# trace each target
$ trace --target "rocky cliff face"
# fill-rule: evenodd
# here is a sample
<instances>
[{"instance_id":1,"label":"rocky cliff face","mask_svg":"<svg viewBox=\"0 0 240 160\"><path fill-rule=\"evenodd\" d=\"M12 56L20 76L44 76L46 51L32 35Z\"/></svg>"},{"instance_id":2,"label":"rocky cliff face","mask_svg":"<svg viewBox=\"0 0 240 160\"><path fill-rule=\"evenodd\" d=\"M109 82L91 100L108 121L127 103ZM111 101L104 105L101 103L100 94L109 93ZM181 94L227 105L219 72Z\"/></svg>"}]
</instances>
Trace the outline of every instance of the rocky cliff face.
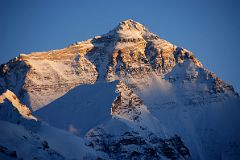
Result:
<instances>
[{"instance_id":1,"label":"rocky cliff face","mask_svg":"<svg viewBox=\"0 0 240 160\"><path fill-rule=\"evenodd\" d=\"M126 86L123 82L120 82L117 86L117 90L119 93L120 94L113 103L111 110L111 114L114 116L126 119L130 121L140 121L141 117L141 111L143 111L148 112L147 108L143 104L142 100L135 94L134 94L132 90Z\"/></svg>"},{"instance_id":2,"label":"rocky cliff face","mask_svg":"<svg viewBox=\"0 0 240 160\"><path fill-rule=\"evenodd\" d=\"M46 109L53 104L61 105L61 117L68 117L69 126L78 121L66 115L69 109L75 108L77 114L79 109L83 109L87 113L99 107L95 102L102 102L101 93L92 100L87 99L87 103L75 104L62 104L61 97L71 90L80 85L91 84L98 87L102 83L110 83L117 81L117 85L115 89L118 94L116 98L109 107L109 114L112 118L103 120L103 111L93 116L103 121L98 122L91 118L91 124L99 124L86 134L87 143L89 147L102 153L96 156L107 159L135 158L160 159L164 157L170 159L188 159L191 155L193 159L215 159L225 155L225 151L233 141L240 147L239 139L233 131L226 134L218 134L219 128L214 123L221 120L216 118L224 109L235 110L239 113L237 108L226 108L227 104L234 101L231 106L239 106L239 97L232 86L219 79L215 74L207 70L199 60L189 51L181 47L176 46L162 39L148 30L145 26L132 20L127 20L122 22L115 28L106 34L92 38L86 41L78 42L66 48L44 52L37 52L29 54L21 54L16 58L0 66L0 93L4 93L8 89L14 92L19 99L37 113L43 108L46 115L53 115L52 109ZM48 123L52 123L52 118L43 116ZM120 126L116 133L112 130L115 126ZM60 117L56 117L53 122L58 122ZM80 96L86 92L77 91ZM65 128L62 123L55 125ZM75 94L72 98L82 98ZM224 148L216 147L221 143ZM80 131L82 127L73 129ZM66 100L72 102L70 97ZM214 122L208 124L207 120ZM54 101L60 103L50 103ZM218 138L208 138L214 136Z\"/></svg>"}]
</instances>

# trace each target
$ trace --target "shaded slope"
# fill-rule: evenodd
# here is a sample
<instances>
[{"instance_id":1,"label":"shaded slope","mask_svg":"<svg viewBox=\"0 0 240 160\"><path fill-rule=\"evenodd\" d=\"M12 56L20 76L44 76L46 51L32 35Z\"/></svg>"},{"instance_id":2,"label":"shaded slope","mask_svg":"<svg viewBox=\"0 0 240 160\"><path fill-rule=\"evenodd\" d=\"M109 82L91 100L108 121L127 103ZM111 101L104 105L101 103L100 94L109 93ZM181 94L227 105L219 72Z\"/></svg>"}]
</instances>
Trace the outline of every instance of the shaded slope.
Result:
<instances>
[{"instance_id":1,"label":"shaded slope","mask_svg":"<svg viewBox=\"0 0 240 160\"><path fill-rule=\"evenodd\" d=\"M67 130L76 134L84 135L90 129L104 121L110 118L110 114L111 110L110 110L112 103L116 96L115 89L117 82L112 83L97 83L93 85L85 85L79 86L70 91L65 95L41 109L33 113L40 119L43 120L56 127Z\"/></svg>"},{"instance_id":2,"label":"shaded slope","mask_svg":"<svg viewBox=\"0 0 240 160\"><path fill-rule=\"evenodd\" d=\"M17 158L26 160L39 159L60 160L66 159L61 155L49 147L47 142L42 139L36 134L26 129L22 126L11 123L4 121L0 121L1 132L0 133L0 159L10 160L11 159L17 159ZM10 151L15 152L15 154L10 154L12 155L6 154Z\"/></svg>"}]
</instances>

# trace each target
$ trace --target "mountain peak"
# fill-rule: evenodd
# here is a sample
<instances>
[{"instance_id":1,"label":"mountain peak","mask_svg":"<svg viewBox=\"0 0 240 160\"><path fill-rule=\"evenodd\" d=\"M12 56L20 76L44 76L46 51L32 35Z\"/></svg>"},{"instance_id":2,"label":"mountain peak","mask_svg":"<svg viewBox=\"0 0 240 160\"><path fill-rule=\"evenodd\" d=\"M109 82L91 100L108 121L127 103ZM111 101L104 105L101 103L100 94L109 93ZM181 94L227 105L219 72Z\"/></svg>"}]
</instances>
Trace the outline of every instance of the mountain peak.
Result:
<instances>
[{"instance_id":1,"label":"mountain peak","mask_svg":"<svg viewBox=\"0 0 240 160\"><path fill-rule=\"evenodd\" d=\"M126 20L122 21L118 24L118 26L113 29L113 30L108 33L107 32L107 36L112 36L125 39L133 38L134 39L143 39L144 36L152 34L146 27L138 22L135 21L131 19Z\"/></svg>"},{"instance_id":2,"label":"mountain peak","mask_svg":"<svg viewBox=\"0 0 240 160\"><path fill-rule=\"evenodd\" d=\"M116 30L118 33L121 32L119 33L124 32L136 32L134 33L139 32L137 33L142 34L146 32L149 32L147 28L143 25L138 22L135 21L131 19L130 19L123 21L119 23L119 24L116 28Z\"/></svg>"},{"instance_id":3,"label":"mountain peak","mask_svg":"<svg viewBox=\"0 0 240 160\"><path fill-rule=\"evenodd\" d=\"M121 21L118 26L117 29L124 30L122 29L134 30L143 31L147 31L146 27L138 22L135 21L131 19L129 19L127 20Z\"/></svg>"},{"instance_id":4,"label":"mountain peak","mask_svg":"<svg viewBox=\"0 0 240 160\"><path fill-rule=\"evenodd\" d=\"M128 20L124 20L119 23L124 23L122 24L127 23L140 23L138 22L137 22L131 19L126 19Z\"/></svg>"}]
</instances>

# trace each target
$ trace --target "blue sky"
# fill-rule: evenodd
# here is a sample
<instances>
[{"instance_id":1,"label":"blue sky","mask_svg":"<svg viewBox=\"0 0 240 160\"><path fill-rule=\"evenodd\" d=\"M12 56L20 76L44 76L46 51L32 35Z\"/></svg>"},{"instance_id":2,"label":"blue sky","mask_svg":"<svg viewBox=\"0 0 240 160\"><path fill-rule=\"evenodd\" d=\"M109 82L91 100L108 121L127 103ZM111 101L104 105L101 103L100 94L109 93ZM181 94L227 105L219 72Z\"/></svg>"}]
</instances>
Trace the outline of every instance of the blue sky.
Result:
<instances>
[{"instance_id":1,"label":"blue sky","mask_svg":"<svg viewBox=\"0 0 240 160\"><path fill-rule=\"evenodd\" d=\"M51 49L63 48L75 42L87 39L107 32L117 25L121 20L132 19L141 23L148 27L151 31L163 38L179 46L181 46L193 52L199 60L203 63L205 67L217 74L221 78L235 87L239 93L240 89L240 55L239 51L240 23L240 1L236 0L203 0L199 1L191 0L123 0L119 1L113 0L88 0L84 1L78 0L68 0L64 1L58 0L0 0L0 64L5 62L21 53L29 53L33 51L45 51Z\"/></svg>"}]
</instances>

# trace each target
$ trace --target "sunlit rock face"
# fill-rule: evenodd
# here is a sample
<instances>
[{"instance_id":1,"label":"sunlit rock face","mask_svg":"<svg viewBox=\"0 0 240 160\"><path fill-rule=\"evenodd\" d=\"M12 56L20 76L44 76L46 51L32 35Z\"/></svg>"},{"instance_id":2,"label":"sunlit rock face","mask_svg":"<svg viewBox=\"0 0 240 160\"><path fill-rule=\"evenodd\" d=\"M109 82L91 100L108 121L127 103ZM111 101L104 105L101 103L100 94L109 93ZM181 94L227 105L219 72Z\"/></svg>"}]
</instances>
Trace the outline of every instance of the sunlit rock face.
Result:
<instances>
[{"instance_id":1,"label":"sunlit rock face","mask_svg":"<svg viewBox=\"0 0 240 160\"><path fill-rule=\"evenodd\" d=\"M235 156L239 154L235 146L240 146L240 139L236 133L240 134L237 115L240 111L236 106L240 106L239 97L232 86L221 80L213 73L206 69L193 53L183 48L174 45L151 32L143 25L132 20L126 20L106 34L84 41L75 43L63 49L27 54L21 54L7 63L0 66L0 93L4 95L8 89L15 93L21 102L29 107L29 115L32 111L41 119L53 126L62 129L66 128L78 136L85 136L87 148L94 152L94 156L104 159L129 159L133 158L140 159L160 159L164 158L171 159L219 159L223 156L228 158L230 153ZM229 118L222 118L225 112ZM228 134L220 131L229 130Z\"/></svg>"},{"instance_id":2,"label":"sunlit rock face","mask_svg":"<svg viewBox=\"0 0 240 160\"><path fill-rule=\"evenodd\" d=\"M89 60L84 57L85 54L94 48L90 41L86 41L76 45L68 47L64 49L58 50L54 50L46 52L40 52L29 54L30 55L23 54L11 61L1 66L1 93L7 88L11 89L26 103L30 105L33 110L36 110L56 99L63 95L68 91L76 86L80 84L91 84L96 82L98 75L96 68Z\"/></svg>"}]
</instances>

